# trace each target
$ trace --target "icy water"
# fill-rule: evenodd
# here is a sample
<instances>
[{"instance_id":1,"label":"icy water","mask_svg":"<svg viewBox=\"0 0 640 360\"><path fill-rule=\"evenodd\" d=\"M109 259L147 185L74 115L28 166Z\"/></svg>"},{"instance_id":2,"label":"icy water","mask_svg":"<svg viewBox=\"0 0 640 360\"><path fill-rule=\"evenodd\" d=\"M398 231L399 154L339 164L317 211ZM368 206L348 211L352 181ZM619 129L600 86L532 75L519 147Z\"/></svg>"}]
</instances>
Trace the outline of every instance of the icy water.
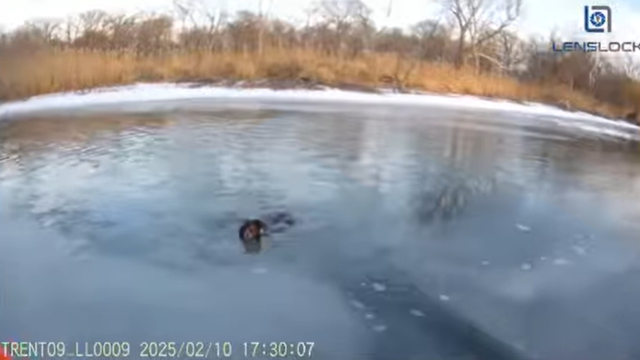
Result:
<instances>
[{"instance_id":1,"label":"icy water","mask_svg":"<svg viewBox=\"0 0 640 360\"><path fill-rule=\"evenodd\" d=\"M263 342L269 354L271 341L292 344L284 355L300 343L315 343L301 358L336 360L492 359L615 360L640 358L640 306L640 148L635 143L580 130L558 119L500 113L400 107L247 103L229 107L177 102L171 111L138 113L111 111L62 113L3 121L0 130L0 341L65 342L69 354L77 342L128 342L131 347L130 359L142 356L143 342L202 342L209 359L225 358L214 343L231 343L231 359L265 358L262 347L246 354L243 342ZM264 217L283 211L295 218L295 225L265 240L260 248L247 252L236 233L243 218Z\"/></svg>"}]
</instances>

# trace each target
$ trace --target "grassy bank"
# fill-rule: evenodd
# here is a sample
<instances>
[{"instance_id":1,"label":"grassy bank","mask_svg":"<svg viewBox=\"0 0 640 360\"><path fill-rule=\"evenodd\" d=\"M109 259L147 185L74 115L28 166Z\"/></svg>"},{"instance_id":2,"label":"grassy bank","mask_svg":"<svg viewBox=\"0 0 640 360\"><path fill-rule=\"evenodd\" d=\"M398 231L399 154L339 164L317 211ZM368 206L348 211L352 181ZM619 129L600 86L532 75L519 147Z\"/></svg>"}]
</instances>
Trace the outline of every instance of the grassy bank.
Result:
<instances>
[{"instance_id":1,"label":"grassy bank","mask_svg":"<svg viewBox=\"0 0 640 360\"><path fill-rule=\"evenodd\" d=\"M438 93L456 93L545 103L617 118L622 117L628 110L603 103L584 93L578 92L561 85L537 85L522 83L513 78L477 73L471 69L456 69L450 64L420 62L400 58L396 55L379 53L349 58L325 55L315 51L283 51L273 50L265 51L260 55L253 53L172 52L164 55L140 57L130 53L86 51L75 49L61 50L42 50L25 55L14 54L0 58L0 99L13 100L41 94L88 89L96 87L129 84L136 82L181 81L197 81L207 79L231 79L238 80L277 79L282 80L307 78L330 85L350 84L374 87L392 85Z\"/></svg>"}]
</instances>

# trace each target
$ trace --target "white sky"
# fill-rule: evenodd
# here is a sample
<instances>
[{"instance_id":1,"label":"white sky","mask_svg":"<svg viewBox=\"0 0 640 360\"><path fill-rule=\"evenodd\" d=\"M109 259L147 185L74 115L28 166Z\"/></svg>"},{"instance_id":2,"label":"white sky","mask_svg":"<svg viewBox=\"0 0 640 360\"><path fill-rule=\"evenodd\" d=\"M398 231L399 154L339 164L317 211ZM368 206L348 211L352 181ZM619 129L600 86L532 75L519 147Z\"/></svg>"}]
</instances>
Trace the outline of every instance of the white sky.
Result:
<instances>
[{"instance_id":1,"label":"white sky","mask_svg":"<svg viewBox=\"0 0 640 360\"><path fill-rule=\"evenodd\" d=\"M575 0L524 0L523 15L516 29L521 33L547 35L553 30L565 35L574 35L580 39L634 41L640 41L640 0L595 1ZM0 0L0 27L11 29L29 19L40 18L61 18L87 10L100 9L112 12L161 11L170 11L172 7L172 0ZM392 16L386 17L389 0L364 0L373 10L377 25L399 26L404 27L426 18L436 17L440 10L437 0L393 0ZM314 0L200 0L214 7L223 7L232 12L241 9L257 10L261 1L265 10L271 2L271 14L292 21L304 22L305 16L304 10L310 7ZM608 5L612 7L613 29L612 34L587 34L582 31L583 5ZM640 60L640 51L636 55Z\"/></svg>"}]
</instances>

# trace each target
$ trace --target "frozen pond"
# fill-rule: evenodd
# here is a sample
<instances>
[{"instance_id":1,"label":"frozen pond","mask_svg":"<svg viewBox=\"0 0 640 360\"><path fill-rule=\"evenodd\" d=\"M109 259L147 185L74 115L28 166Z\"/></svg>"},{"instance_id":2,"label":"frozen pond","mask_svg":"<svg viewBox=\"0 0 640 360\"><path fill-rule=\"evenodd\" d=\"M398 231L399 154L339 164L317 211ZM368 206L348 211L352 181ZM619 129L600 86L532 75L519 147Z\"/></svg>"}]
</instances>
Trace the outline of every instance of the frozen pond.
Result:
<instances>
[{"instance_id":1,"label":"frozen pond","mask_svg":"<svg viewBox=\"0 0 640 360\"><path fill-rule=\"evenodd\" d=\"M144 105L139 112L104 107L98 112L62 110L0 121L0 337L1 341L130 342L134 359L143 341L231 342L234 359L245 359L243 342L315 342L312 359L409 359L541 359L620 360L640 357L640 228L640 160L638 143L612 136L604 124L573 126L574 122L543 115L404 105L362 105L240 101L234 105L182 100ZM286 211L297 220L291 228L266 240L258 254L247 254L236 234L241 220Z\"/></svg>"}]
</instances>

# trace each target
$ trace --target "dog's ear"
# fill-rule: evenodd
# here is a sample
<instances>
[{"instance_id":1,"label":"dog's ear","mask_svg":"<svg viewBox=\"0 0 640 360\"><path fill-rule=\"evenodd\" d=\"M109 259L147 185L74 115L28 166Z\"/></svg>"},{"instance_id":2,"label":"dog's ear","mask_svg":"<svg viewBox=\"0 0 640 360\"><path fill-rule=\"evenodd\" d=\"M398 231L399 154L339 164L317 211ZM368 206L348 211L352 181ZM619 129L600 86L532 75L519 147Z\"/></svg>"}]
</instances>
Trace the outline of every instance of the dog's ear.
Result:
<instances>
[{"instance_id":1,"label":"dog's ear","mask_svg":"<svg viewBox=\"0 0 640 360\"><path fill-rule=\"evenodd\" d=\"M264 222L260 220L258 220L260 229L260 232L264 234L265 233L267 232L268 228L267 224Z\"/></svg>"}]
</instances>

